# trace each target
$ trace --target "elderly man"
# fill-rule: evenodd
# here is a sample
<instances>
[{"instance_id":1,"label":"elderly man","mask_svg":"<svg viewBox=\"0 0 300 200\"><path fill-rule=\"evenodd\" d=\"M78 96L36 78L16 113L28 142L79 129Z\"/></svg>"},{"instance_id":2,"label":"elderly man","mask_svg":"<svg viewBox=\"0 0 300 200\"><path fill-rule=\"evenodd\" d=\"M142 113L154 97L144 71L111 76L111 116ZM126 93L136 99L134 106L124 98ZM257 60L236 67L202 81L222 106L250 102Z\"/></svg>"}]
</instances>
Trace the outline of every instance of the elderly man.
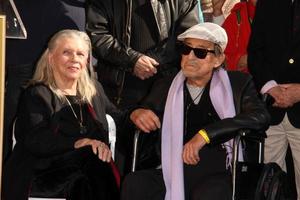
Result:
<instances>
[{"instance_id":1,"label":"elderly man","mask_svg":"<svg viewBox=\"0 0 300 200\"><path fill-rule=\"evenodd\" d=\"M143 108L135 110L130 117L137 126L145 132L150 132L161 128L160 117L155 114L164 112L161 133L161 152L162 170L156 169L139 171L128 175L124 182L122 194L123 200L146 199L156 200L193 199L210 200L231 199L231 179L230 170L232 145L231 140L237 133L239 129L265 130L269 120L269 116L255 89L250 76L239 72L227 72L222 68L225 57L223 52L227 43L227 35L223 28L213 23L201 23L190 28L177 37L181 44L181 70L173 80L168 92L164 89L168 89L166 81L162 82L155 95L160 95L160 101L156 99L156 103L150 102L148 107L153 110ZM165 103L161 103L167 99Z\"/></svg>"}]
</instances>

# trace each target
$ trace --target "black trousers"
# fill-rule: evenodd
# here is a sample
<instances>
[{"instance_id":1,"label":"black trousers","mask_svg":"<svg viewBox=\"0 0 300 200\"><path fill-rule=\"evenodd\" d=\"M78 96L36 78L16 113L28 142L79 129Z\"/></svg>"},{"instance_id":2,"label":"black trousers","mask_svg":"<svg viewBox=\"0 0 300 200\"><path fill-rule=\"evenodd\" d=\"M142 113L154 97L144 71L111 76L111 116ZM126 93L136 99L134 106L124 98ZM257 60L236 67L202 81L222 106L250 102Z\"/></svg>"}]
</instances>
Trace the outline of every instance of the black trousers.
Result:
<instances>
[{"instance_id":1,"label":"black trousers","mask_svg":"<svg viewBox=\"0 0 300 200\"><path fill-rule=\"evenodd\" d=\"M35 197L56 197L58 198L65 197L69 200L94 200L98 199L109 200L119 200L119 189L116 183L116 181L109 164L101 161L97 156L92 153L91 147L87 146L68 153L52 160L51 164L44 170L44 166L37 167L33 181L31 184L31 189L30 196Z\"/></svg>"},{"instance_id":2,"label":"black trousers","mask_svg":"<svg viewBox=\"0 0 300 200\"><path fill-rule=\"evenodd\" d=\"M184 165L184 170L185 200L230 200L232 197L232 187L231 174L225 169L226 159L226 152L220 145L212 147L205 147L200 150L200 162L196 165ZM122 185L121 200L164 200L165 192L165 188L162 171L157 169L151 169L147 170L142 170L127 175Z\"/></svg>"},{"instance_id":3,"label":"black trousers","mask_svg":"<svg viewBox=\"0 0 300 200\"><path fill-rule=\"evenodd\" d=\"M162 171L157 169L152 169L150 170L144 170L138 171L134 173L128 174L125 179L122 186L121 196L121 200L164 200L165 194L166 192L162 174ZM225 173L218 173L207 177L203 177L204 181L202 181L193 188L186 192L186 200L230 200L232 192L231 181L230 176Z\"/></svg>"}]
</instances>

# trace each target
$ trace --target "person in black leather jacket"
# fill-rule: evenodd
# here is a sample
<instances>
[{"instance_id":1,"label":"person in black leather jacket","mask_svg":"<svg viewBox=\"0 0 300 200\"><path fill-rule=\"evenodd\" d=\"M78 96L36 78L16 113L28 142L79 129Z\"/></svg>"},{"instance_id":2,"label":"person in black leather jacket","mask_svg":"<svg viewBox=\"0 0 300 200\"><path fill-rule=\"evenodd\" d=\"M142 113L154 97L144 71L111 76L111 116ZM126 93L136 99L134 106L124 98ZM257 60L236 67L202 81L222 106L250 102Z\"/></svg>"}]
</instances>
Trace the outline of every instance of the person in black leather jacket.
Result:
<instances>
[{"instance_id":1,"label":"person in black leather jacket","mask_svg":"<svg viewBox=\"0 0 300 200\"><path fill-rule=\"evenodd\" d=\"M92 40L94 53L98 61L97 69L100 80L106 89L111 99L121 106L127 106L140 102L147 93L151 86L154 79L152 78L155 74L159 74L163 71L172 71L172 68L176 68L179 60L179 56L174 49L177 35L193 25L199 22L199 19L196 0L190 0L186 1L180 0L156 0L152 1L136 0L104 0L100 1L96 0L91 0L88 7L87 14L87 25L86 29ZM102 80L102 69L105 73L108 69L102 68L113 68L114 70L106 80ZM119 76L120 83L113 79L115 76ZM109 86L114 91L108 91Z\"/></svg>"},{"instance_id":2,"label":"person in black leather jacket","mask_svg":"<svg viewBox=\"0 0 300 200\"><path fill-rule=\"evenodd\" d=\"M232 157L232 140L240 129L249 129L255 131L263 131L267 129L270 117L253 84L251 76L238 72L226 72L222 66L225 58L224 51L227 44L227 35L223 28L213 23L202 23L192 27L177 37L182 42L181 49L182 58L181 63L181 70L176 76L168 88L170 81L161 82L154 94L152 100L149 98L142 108L136 109L130 116L131 120L144 132L148 133L161 129L161 169L155 169L141 170L128 175L124 180L121 195L122 200L148 199L155 200L175 200L179 199L206 200L232 199L231 176L230 172ZM155 99L154 96L161 96Z\"/></svg>"},{"instance_id":3,"label":"person in black leather jacket","mask_svg":"<svg viewBox=\"0 0 300 200\"><path fill-rule=\"evenodd\" d=\"M87 12L87 25L86 29L91 38L93 45L93 52L98 61L96 69L98 77L111 101L121 108L127 108L139 104L145 100L149 92L154 87L156 81L169 75L176 74L179 68L179 60L180 56L175 49L176 37L186 29L199 22L199 18L197 4L198 0L154 0L150 1L142 0L91 0L88 5ZM125 141L127 146L123 152L130 152L129 138L119 138L116 149L120 149L119 141ZM120 160L118 153L115 159ZM133 132L132 129L127 132ZM128 136L129 134L121 134Z\"/></svg>"}]
</instances>

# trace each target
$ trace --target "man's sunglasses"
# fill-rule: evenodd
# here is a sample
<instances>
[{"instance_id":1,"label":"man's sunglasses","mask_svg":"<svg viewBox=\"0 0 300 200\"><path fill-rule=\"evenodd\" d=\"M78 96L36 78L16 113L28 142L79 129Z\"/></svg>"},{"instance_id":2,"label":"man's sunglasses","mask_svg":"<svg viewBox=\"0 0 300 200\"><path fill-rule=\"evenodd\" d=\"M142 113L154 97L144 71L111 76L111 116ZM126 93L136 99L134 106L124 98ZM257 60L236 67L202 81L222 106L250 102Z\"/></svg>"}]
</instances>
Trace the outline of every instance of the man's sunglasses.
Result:
<instances>
[{"instance_id":1,"label":"man's sunglasses","mask_svg":"<svg viewBox=\"0 0 300 200\"><path fill-rule=\"evenodd\" d=\"M185 55L189 55L192 49L194 53L197 58L201 59L205 59L208 53L212 53L215 54L215 51L214 50L210 50L201 48L193 48L183 43L182 43L180 47L180 50L181 54Z\"/></svg>"}]
</instances>

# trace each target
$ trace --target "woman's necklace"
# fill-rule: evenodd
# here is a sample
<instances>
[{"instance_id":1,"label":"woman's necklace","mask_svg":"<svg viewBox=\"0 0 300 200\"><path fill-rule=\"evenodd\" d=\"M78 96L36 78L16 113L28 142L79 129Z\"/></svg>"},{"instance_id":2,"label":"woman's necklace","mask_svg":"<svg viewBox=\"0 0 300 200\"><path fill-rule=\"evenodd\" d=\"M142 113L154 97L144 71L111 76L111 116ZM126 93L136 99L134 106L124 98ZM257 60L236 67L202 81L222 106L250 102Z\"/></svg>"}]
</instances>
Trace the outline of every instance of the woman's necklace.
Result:
<instances>
[{"instance_id":1,"label":"woman's necklace","mask_svg":"<svg viewBox=\"0 0 300 200\"><path fill-rule=\"evenodd\" d=\"M83 125L83 121L82 108L81 103L79 103L80 113L80 118L79 120L70 102L66 96L66 98L67 102L70 107L75 118L76 118L80 128L80 134L86 134L87 132L87 127Z\"/></svg>"}]
</instances>

